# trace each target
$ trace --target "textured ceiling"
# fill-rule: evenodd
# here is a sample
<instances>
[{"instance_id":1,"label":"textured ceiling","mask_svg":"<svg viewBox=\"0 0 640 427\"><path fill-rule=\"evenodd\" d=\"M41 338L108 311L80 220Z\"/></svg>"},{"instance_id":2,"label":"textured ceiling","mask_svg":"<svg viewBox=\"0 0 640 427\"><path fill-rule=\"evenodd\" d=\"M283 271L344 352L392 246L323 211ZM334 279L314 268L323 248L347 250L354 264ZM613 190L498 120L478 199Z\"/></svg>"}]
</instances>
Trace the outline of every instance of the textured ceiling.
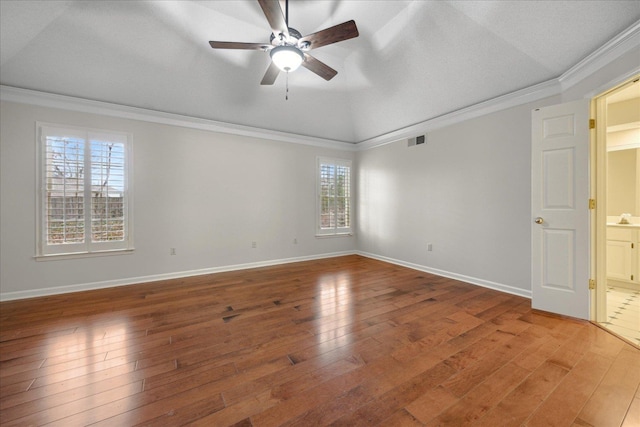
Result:
<instances>
[{"instance_id":1,"label":"textured ceiling","mask_svg":"<svg viewBox=\"0 0 640 427\"><path fill-rule=\"evenodd\" d=\"M24 1L0 0L0 84L286 132L348 142L359 142L560 76L574 65L640 19L640 1L363 1L290 1L289 24L305 35L354 18L361 37L316 49L312 54L338 71L338 75L328 82L303 68L289 75L289 100L285 102L285 77L282 73L272 87L259 84L270 61L267 52L211 50L208 40L267 43L271 31L256 0L208 1Z\"/></svg>"}]
</instances>

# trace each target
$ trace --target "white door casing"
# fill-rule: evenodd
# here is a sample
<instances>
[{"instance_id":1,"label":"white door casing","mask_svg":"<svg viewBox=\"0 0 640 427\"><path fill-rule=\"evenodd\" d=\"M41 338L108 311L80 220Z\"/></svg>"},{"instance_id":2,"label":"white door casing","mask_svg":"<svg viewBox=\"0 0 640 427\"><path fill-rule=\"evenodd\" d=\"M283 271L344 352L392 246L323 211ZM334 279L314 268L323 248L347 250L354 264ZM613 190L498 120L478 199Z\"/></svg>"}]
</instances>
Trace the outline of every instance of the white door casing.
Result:
<instances>
[{"instance_id":1,"label":"white door casing","mask_svg":"<svg viewBox=\"0 0 640 427\"><path fill-rule=\"evenodd\" d=\"M588 289L590 252L589 243L589 100L582 100L538 109L532 111L532 213L531 224L532 246L532 308L582 319L589 319L590 307L590 294Z\"/></svg>"}]
</instances>

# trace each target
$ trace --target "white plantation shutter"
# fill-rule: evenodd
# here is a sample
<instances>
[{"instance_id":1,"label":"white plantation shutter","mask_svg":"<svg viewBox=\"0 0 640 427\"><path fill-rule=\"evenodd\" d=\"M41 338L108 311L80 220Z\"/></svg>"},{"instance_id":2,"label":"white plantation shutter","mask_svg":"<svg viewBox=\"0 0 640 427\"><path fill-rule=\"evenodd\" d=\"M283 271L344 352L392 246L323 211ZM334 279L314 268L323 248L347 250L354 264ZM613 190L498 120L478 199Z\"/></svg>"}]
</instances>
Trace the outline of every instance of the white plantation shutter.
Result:
<instances>
[{"instance_id":1,"label":"white plantation shutter","mask_svg":"<svg viewBox=\"0 0 640 427\"><path fill-rule=\"evenodd\" d=\"M119 141L111 135L90 135L91 169L91 236L92 242L113 242L125 240L126 218L125 219L126 205L125 156L126 148L125 143Z\"/></svg>"},{"instance_id":2,"label":"white plantation shutter","mask_svg":"<svg viewBox=\"0 0 640 427\"><path fill-rule=\"evenodd\" d=\"M85 165L84 154L85 139L69 133L56 136L47 136L45 140L45 207L46 245L65 244L69 246L83 244L85 239L84 230L84 169Z\"/></svg>"},{"instance_id":3,"label":"white plantation shutter","mask_svg":"<svg viewBox=\"0 0 640 427\"><path fill-rule=\"evenodd\" d=\"M40 124L41 160L39 169L41 190L40 209L39 255L83 253L125 249L131 248L132 241L129 235L129 200L128 161L130 146L130 135L111 132L99 132Z\"/></svg>"},{"instance_id":4,"label":"white plantation shutter","mask_svg":"<svg viewBox=\"0 0 640 427\"><path fill-rule=\"evenodd\" d=\"M318 234L324 235L339 234L347 234L352 232L351 205L351 162L346 160L318 158Z\"/></svg>"}]
</instances>

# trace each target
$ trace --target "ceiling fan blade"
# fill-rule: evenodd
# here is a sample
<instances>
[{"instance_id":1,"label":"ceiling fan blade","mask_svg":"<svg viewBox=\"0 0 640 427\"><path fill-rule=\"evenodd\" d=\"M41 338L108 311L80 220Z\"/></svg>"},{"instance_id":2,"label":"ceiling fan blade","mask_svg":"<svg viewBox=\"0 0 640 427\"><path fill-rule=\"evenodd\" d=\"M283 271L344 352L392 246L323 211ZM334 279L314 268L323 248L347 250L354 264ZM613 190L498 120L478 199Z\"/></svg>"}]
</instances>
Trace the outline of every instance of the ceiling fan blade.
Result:
<instances>
[{"instance_id":1,"label":"ceiling fan blade","mask_svg":"<svg viewBox=\"0 0 640 427\"><path fill-rule=\"evenodd\" d=\"M305 60L301 65L328 81L332 79L337 73L337 71L310 55L304 52Z\"/></svg>"},{"instance_id":2,"label":"ceiling fan blade","mask_svg":"<svg viewBox=\"0 0 640 427\"><path fill-rule=\"evenodd\" d=\"M274 64L276 63L271 62L260 84L263 85L273 85L276 79L279 74L279 68Z\"/></svg>"},{"instance_id":3,"label":"ceiling fan blade","mask_svg":"<svg viewBox=\"0 0 640 427\"><path fill-rule=\"evenodd\" d=\"M310 44L308 49L313 49L334 43L358 37L359 33L354 20L350 20L341 24L331 27L309 35L305 36L299 40L299 44L306 42Z\"/></svg>"},{"instance_id":4,"label":"ceiling fan blade","mask_svg":"<svg viewBox=\"0 0 640 427\"><path fill-rule=\"evenodd\" d=\"M258 0L258 1L273 32L277 37L279 34L283 34L287 37L289 36L288 27L279 2L278 0Z\"/></svg>"},{"instance_id":5,"label":"ceiling fan blade","mask_svg":"<svg viewBox=\"0 0 640 427\"><path fill-rule=\"evenodd\" d=\"M212 48L221 49L236 49L257 50L261 50L265 51L273 47L272 45L261 43L253 43L233 42L213 41L208 42Z\"/></svg>"}]
</instances>

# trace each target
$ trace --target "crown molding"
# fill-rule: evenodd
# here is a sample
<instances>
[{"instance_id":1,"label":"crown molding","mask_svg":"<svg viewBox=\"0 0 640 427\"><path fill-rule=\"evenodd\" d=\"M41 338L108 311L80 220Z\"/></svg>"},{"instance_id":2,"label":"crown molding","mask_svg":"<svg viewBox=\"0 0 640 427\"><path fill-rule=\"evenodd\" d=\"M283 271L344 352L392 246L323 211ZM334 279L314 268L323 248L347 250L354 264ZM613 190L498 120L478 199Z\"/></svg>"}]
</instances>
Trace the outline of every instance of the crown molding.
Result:
<instances>
[{"instance_id":1,"label":"crown molding","mask_svg":"<svg viewBox=\"0 0 640 427\"><path fill-rule=\"evenodd\" d=\"M175 114L99 101L3 85L0 85L0 100L38 106L107 116L139 121L161 124L250 137L348 151L360 151L397 141L483 115L560 93L560 87L555 79L486 101L376 137L357 143L332 140L264 129Z\"/></svg>"},{"instance_id":2,"label":"crown molding","mask_svg":"<svg viewBox=\"0 0 640 427\"><path fill-rule=\"evenodd\" d=\"M640 20L635 23L557 78L491 99L433 118L368 139L356 142L340 141L277 131L187 116L140 108L13 87L0 85L0 100L102 115L121 118L243 136L348 151L359 151L366 150L422 134L467 120L559 94L588 77L619 57L640 46Z\"/></svg>"},{"instance_id":3,"label":"crown molding","mask_svg":"<svg viewBox=\"0 0 640 427\"><path fill-rule=\"evenodd\" d=\"M99 101L3 85L0 85L0 100L25 104L107 116L139 121L162 124L241 136L327 148L348 151L356 151L353 143L271 130L199 118Z\"/></svg>"},{"instance_id":4,"label":"crown molding","mask_svg":"<svg viewBox=\"0 0 640 427\"><path fill-rule=\"evenodd\" d=\"M366 150L419 135L466 120L494 112L559 94L593 74L614 60L640 46L640 20L632 25L557 78L532 86L464 108L400 129L369 139L362 141L357 144L359 150ZM625 79L617 79L621 82L637 73L637 69L632 72L625 74Z\"/></svg>"},{"instance_id":5,"label":"crown molding","mask_svg":"<svg viewBox=\"0 0 640 427\"><path fill-rule=\"evenodd\" d=\"M358 146L358 150L366 150L384 145L403 139L413 137L467 120L548 97L559 94L562 90L557 79L545 82L463 108L407 127L360 142Z\"/></svg>"},{"instance_id":6,"label":"crown molding","mask_svg":"<svg viewBox=\"0 0 640 427\"><path fill-rule=\"evenodd\" d=\"M631 50L640 47L640 21L637 21L625 30L598 49L586 57L564 73L558 79L563 90L568 89L596 72L603 67Z\"/></svg>"}]
</instances>

